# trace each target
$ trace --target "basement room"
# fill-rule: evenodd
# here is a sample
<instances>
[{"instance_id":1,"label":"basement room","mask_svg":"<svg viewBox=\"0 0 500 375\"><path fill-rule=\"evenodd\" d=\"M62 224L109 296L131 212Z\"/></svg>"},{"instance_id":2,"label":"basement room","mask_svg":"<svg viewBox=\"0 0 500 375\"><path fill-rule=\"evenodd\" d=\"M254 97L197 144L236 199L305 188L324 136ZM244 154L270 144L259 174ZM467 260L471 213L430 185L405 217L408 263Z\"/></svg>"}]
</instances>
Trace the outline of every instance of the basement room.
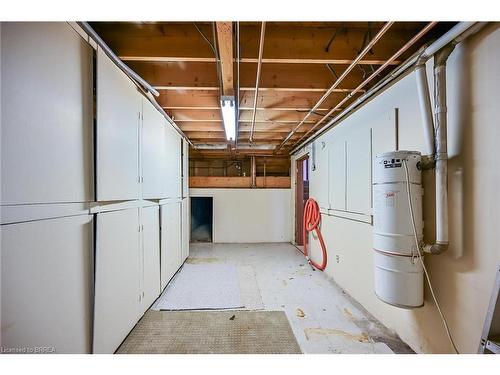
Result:
<instances>
[{"instance_id":1,"label":"basement room","mask_svg":"<svg viewBox=\"0 0 500 375\"><path fill-rule=\"evenodd\" d=\"M358 15L354 8L337 16L330 2L316 9L311 2L284 13L274 4L269 11L215 10L206 5L148 8L151 13L114 13L115 7L85 11L85 3L69 13L29 15L22 9L0 19L1 151L1 357L17 368L17 354L44 354L35 358L62 358L48 354L104 354L79 357L113 362L154 358L166 366L213 358L195 354L252 356L215 356L237 367L262 360L262 371L288 360L306 372L317 357L325 367L344 360L348 370L360 358L386 358L384 362L419 368L419 361L447 358L445 364L459 364L449 356L428 356L424 354L467 354L477 368L498 367L497 357L478 354L500 354L500 239L498 227L500 166L496 153L500 138L500 24L487 6L477 15L464 8L448 15L445 8L412 15L409 9L393 14L377 9Z\"/></svg>"}]
</instances>

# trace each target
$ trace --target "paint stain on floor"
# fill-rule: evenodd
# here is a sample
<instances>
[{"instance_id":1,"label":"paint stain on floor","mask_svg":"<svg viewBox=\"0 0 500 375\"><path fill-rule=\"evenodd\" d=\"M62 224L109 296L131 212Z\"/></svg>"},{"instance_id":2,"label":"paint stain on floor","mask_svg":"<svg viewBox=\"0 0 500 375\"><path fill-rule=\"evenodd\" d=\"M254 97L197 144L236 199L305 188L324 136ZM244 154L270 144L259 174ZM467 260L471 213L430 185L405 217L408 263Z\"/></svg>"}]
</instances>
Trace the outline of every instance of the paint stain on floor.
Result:
<instances>
[{"instance_id":1,"label":"paint stain on floor","mask_svg":"<svg viewBox=\"0 0 500 375\"><path fill-rule=\"evenodd\" d=\"M209 258L203 258L189 257L185 262L185 263L190 264L204 264L223 263L224 261L224 259L218 258L213 258L215 257Z\"/></svg>"},{"instance_id":2,"label":"paint stain on floor","mask_svg":"<svg viewBox=\"0 0 500 375\"><path fill-rule=\"evenodd\" d=\"M324 328L305 328L304 331L307 340L313 340L323 336L341 336L349 340L365 343L371 342L370 338L365 332L359 335L355 335L338 329Z\"/></svg>"}]
</instances>

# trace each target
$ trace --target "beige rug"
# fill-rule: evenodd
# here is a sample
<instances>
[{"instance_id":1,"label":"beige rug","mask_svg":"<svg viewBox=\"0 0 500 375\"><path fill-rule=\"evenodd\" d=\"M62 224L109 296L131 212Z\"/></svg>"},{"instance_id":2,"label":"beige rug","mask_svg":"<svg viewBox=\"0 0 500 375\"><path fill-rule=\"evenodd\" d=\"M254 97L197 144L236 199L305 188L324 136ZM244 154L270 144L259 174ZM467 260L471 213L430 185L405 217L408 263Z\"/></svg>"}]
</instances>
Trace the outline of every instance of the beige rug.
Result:
<instances>
[{"instance_id":1,"label":"beige rug","mask_svg":"<svg viewBox=\"0 0 500 375\"><path fill-rule=\"evenodd\" d=\"M117 354L300 354L301 352L285 313L281 311L185 311L179 312L155 311L149 310L143 317L118 349Z\"/></svg>"}]
</instances>

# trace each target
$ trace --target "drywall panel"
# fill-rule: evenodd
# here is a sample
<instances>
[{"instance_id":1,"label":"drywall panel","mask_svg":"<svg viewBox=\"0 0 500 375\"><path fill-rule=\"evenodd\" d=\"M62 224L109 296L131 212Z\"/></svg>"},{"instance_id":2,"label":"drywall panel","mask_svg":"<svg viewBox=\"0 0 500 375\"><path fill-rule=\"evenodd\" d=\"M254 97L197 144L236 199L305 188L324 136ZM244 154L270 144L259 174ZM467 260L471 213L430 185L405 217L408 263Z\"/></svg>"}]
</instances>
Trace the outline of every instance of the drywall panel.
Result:
<instances>
[{"instance_id":1,"label":"drywall panel","mask_svg":"<svg viewBox=\"0 0 500 375\"><path fill-rule=\"evenodd\" d=\"M92 155L92 49L66 22L54 23L3 23L1 39L1 204L84 202L93 200Z\"/></svg>"},{"instance_id":2,"label":"drywall panel","mask_svg":"<svg viewBox=\"0 0 500 375\"><path fill-rule=\"evenodd\" d=\"M164 288L182 264L182 239L181 216L181 202L172 202L160 206L161 218L161 247L160 251L161 277L161 290Z\"/></svg>"},{"instance_id":3,"label":"drywall panel","mask_svg":"<svg viewBox=\"0 0 500 375\"><path fill-rule=\"evenodd\" d=\"M158 112L148 100L143 98L142 141L142 195L143 199L158 199L167 197L167 186L166 182L168 178L166 136L165 138L166 126L170 127L163 116Z\"/></svg>"},{"instance_id":4,"label":"drywall panel","mask_svg":"<svg viewBox=\"0 0 500 375\"><path fill-rule=\"evenodd\" d=\"M346 170L346 193L347 211L351 212L369 214L371 213L371 165L372 161L371 154L371 147L370 130L366 125L362 125L356 130L351 133L347 139L346 143L347 147L346 153L347 157Z\"/></svg>"},{"instance_id":5,"label":"drywall panel","mask_svg":"<svg viewBox=\"0 0 500 375\"><path fill-rule=\"evenodd\" d=\"M329 181L330 192L329 193L330 208L340 210L347 210L346 181L346 174L347 160L346 156L347 152L347 142L342 138L334 138L331 142L329 157L329 176L324 172L318 171L318 178L322 178ZM312 183L317 183L313 179Z\"/></svg>"},{"instance_id":6,"label":"drywall panel","mask_svg":"<svg viewBox=\"0 0 500 375\"><path fill-rule=\"evenodd\" d=\"M94 319L94 340L93 349L94 353L113 353L136 323L142 314L139 307L142 298L141 287L140 253L139 218L138 208L97 214L97 224L95 258L95 296Z\"/></svg>"},{"instance_id":7,"label":"drywall panel","mask_svg":"<svg viewBox=\"0 0 500 375\"><path fill-rule=\"evenodd\" d=\"M500 74L497 65L490 62L500 60L500 24L489 24L479 33L457 46L448 60L447 70L448 145L450 153L448 182L449 186L449 220L450 248L443 255L426 257L425 261L433 287L459 350L463 353L476 353L483 324L500 258L498 222L497 218L500 207L500 202L497 192L500 181L498 158L491 157L498 150L500 108L497 103ZM400 309L386 304L377 299L373 291L372 226L345 218L322 215L322 232L327 246L329 263L325 272L384 324L393 330L417 352L448 353L452 351L437 310L426 287L425 303L422 308L411 310ZM390 87L343 121L327 133L333 138L353 134L367 124L372 128L374 155L395 149L396 143L394 108L399 108L399 148L424 151L424 145L415 79L413 72ZM424 238L429 242L434 240L433 216L434 205L432 172L424 172ZM319 249L317 241L313 240L311 245L312 259L318 259ZM311 180L311 190L315 189L322 179ZM337 134L337 129L345 129L344 135ZM428 61L428 73L432 68L432 61ZM357 272L353 278L353 268Z\"/></svg>"},{"instance_id":8,"label":"drywall panel","mask_svg":"<svg viewBox=\"0 0 500 375\"><path fill-rule=\"evenodd\" d=\"M135 199L139 198L139 127L142 102L142 97L132 82L105 54L99 47L97 53L97 133L96 137L97 193L97 200L105 201Z\"/></svg>"},{"instance_id":9,"label":"drywall panel","mask_svg":"<svg viewBox=\"0 0 500 375\"><path fill-rule=\"evenodd\" d=\"M46 347L48 352L65 353L89 353L91 349L92 283L92 227L92 216L83 215L71 217L43 220L1 226L1 333L2 349Z\"/></svg>"},{"instance_id":10,"label":"drywall panel","mask_svg":"<svg viewBox=\"0 0 500 375\"><path fill-rule=\"evenodd\" d=\"M160 293L160 219L159 206L154 206L141 209L142 248L142 294L141 315L153 303Z\"/></svg>"},{"instance_id":11,"label":"drywall panel","mask_svg":"<svg viewBox=\"0 0 500 375\"><path fill-rule=\"evenodd\" d=\"M166 198L180 198L182 194L181 189L182 189L181 172L181 145L182 139L172 126L168 125L165 130L167 157L166 165L167 167L167 177L165 181L166 187Z\"/></svg>"},{"instance_id":12,"label":"drywall panel","mask_svg":"<svg viewBox=\"0 0 500 375\"><path fill-rule=\"evenodd\" d=\"M190 189L190 196L213 196L214 219L213 224L213 242L232 243L290 242L292 238L292 229L290 220L291 210L291 189Z\"/></svg>"},{"instance_id":13,"label":"drywall panel","mask_svg":"<svg viewBox=\"0 0 500 375\"><path fill-rule=\"evenodd\" d=\"M322 137L314 142L314 159L315 170L310 172L310 182L311 182L315 179L321 178L323 179L321 183L317 183L313 185L310 183L310 196L316 200L321 208L325 209L329 209L329 182L328 178L324 178L328 176L329 160L329 155L331 144L329 141L328 137ZM312 190L311 186L314 186Z\"/></svg>"}]
</instances>

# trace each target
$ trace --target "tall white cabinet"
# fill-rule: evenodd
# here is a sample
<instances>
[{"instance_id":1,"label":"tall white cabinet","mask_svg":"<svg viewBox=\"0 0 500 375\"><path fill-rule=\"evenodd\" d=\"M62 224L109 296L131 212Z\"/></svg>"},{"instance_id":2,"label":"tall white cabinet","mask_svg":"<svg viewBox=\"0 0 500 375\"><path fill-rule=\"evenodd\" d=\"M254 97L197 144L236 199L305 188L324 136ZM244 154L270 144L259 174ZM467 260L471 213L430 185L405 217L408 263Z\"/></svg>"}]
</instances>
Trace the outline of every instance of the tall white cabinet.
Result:
<instances>
[{"instance_id":1,"label":"tall white cabinet","mask_svg":"<svg viewBox=\"0 0 500 375\"><path fill-rule=\"evenodd\" d=\"M58 353L113 353L144 313L151 305L187 257L189 240L186 236L187 182L187 144L135 85L109 58L102 50L67 23L0 23L1 53L1 227L1 326L0 345L4 348L46 346Z\"/></svg>"}]
</instances>

